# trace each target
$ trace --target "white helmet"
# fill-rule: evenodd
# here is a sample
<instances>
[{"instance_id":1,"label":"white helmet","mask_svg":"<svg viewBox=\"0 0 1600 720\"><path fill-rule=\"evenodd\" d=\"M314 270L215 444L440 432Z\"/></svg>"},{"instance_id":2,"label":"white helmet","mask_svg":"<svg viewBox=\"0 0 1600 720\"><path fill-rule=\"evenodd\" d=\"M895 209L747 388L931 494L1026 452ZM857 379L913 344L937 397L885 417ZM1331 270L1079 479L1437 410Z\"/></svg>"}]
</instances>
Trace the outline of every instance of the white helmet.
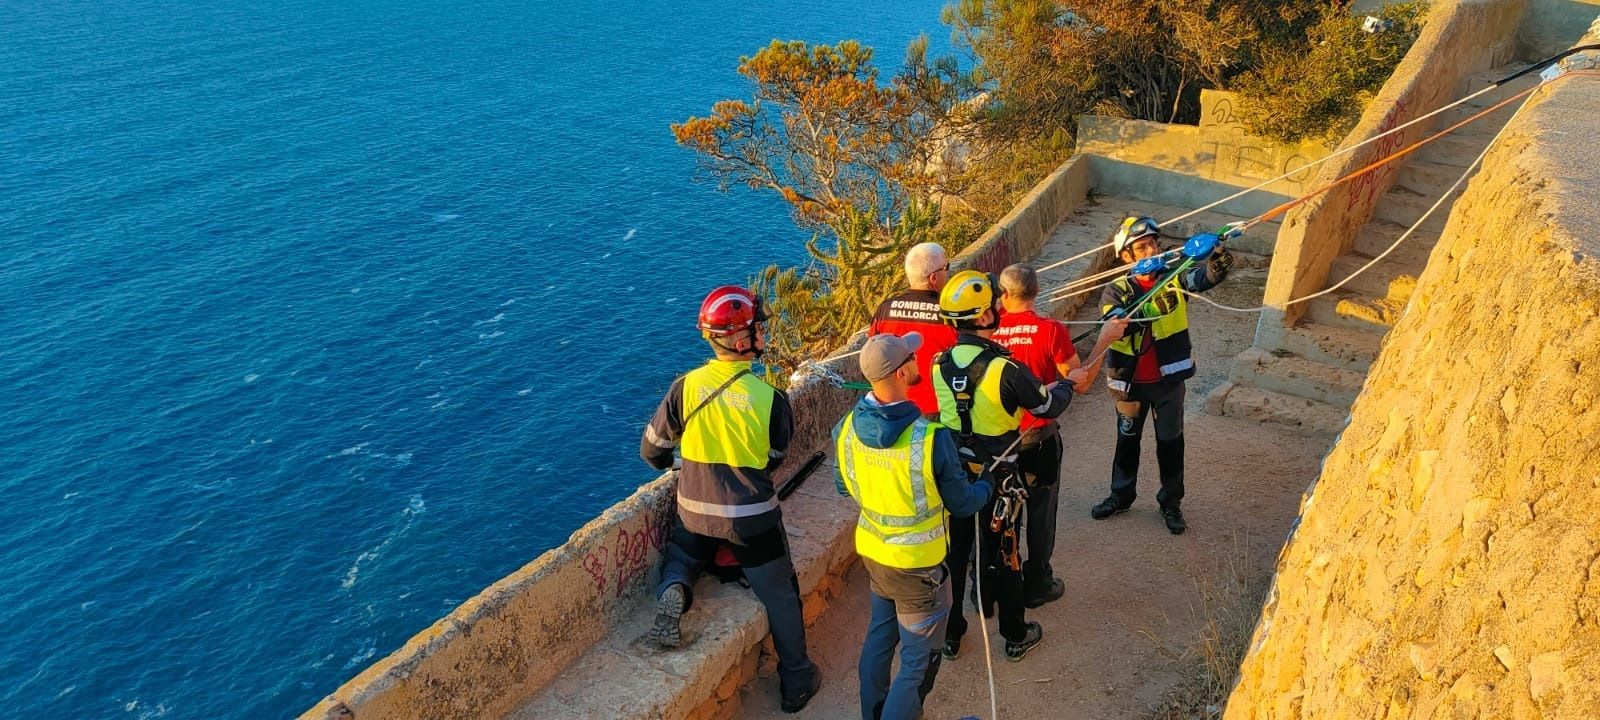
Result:
<instances>
[{"instance_id":1,"label":"white helmet","mask_svg":"<svg viewBox=\"0 0 1600 720\"><path fill-rule=\"evenodd\" d=\"M1119 255L1135 241L1143 237L1159 235L1159 227L1155 220L1149 217L1128 216L1122 223L1112 241L1114 252Z\"/></svg>"}]
</instances>

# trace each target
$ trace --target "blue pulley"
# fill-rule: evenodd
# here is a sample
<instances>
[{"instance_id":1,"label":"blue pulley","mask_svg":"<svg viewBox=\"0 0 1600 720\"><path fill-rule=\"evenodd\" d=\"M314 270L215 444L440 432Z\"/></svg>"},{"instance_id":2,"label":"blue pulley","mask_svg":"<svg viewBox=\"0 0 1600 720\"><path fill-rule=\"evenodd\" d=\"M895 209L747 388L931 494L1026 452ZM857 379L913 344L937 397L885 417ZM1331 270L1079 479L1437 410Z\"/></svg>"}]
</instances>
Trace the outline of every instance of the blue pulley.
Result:
<instances>
[{"instance_id":1,"label":"blue pulley","mask_svg":"<svg viewBox=\"0 0 1600 720\"><path fill-rule=\"evenodd\" d=\"M1218 235L1210 233L1201 233L1190 237L1186 242L1182 251L1185 256L1197 260L1203 259L1211 254L1220 241Z\"/></svg>"},{"instance_id":2,"label":"blue pulley","mask_svg":"<svg viewBox=\"0 0 1600 720\"><path fill-rule=\"evenodd\" d=\"M1142 259L1136 262L1131 272L1134 275L1147 275L1159 273L1165 270L1166 267L1164 255L1157 255Z\"/></svg>"}]
</instances>

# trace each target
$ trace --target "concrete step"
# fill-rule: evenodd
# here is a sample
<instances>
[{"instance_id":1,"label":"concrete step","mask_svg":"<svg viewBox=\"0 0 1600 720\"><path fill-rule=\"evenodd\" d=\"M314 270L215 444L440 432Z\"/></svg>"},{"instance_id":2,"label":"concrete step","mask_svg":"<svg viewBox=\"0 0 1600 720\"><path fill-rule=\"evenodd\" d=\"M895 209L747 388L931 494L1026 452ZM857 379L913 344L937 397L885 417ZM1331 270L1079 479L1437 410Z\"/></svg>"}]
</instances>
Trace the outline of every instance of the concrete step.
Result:
<instances>
[{"instance_id":1,"label":"concrete step","mask_svg":"<svg viewBox=\"0 0 1600 720\"><path fill-rule=\"evenodd\" d=\"M1359 230L1351 251L1369 257L1375 257L1387 250L1405 231L1407 227L1386 221L1374 220ZM1404 266L1419 271L1424 268L1439 237L1438 233L1419 228L1396 247L1389 257L1398 258Z\"/></svg>"},{"instance_id":2,"label":"concrete step","mask_svg":"<svg viewBox=\"0 0 1600 720\"><path fill-rule=\"evenodd\" d=\"M1412 154L1414 159L1460 168L1468 167L1489 142L1489 136L1449 134L1435 139Z\"/></svg>"},{"instance_id":3,"label":"concrete step","mask_svg":"<svg viewBox=\"0 0 1600 720\"><path fill-rule=\"evenodd\" d=\"M1315 362L1286 351L1266 351L1252 347L1237 356L1229 378L1237 385L1246 385L1278 393L1312 400L1348 409L1360 393L1365 377L1363 373Z\"/></svg>"},{"instance_id":4,"label":"concrete step","mask_svg":"<svg viewBox=\"0 0 1600 720\"><path fill-rule=\"evenodd\" d=\"M1348 411L1328 404L1225 381L1208 395L1206 405L1207 411L1212 414L1273 423L1306 435L1332 437L1342 431L1349 417Z\"/></svg>"},{"instance_id":5,"label":"concrete step","mask_svg":"<svg viewBox=\"0 0 1600 720\"><path fill-rule=\"evenodd\" d=\"M1370 296L1390 298L1405 302L1415 288L1417 272L1412 272L1400 267L1392 256L1387 258L1357 275L1350 277L1373 259L1357 254L1348 254L1335 259L1330 270L1328 286L1339 284L1339 288Z\"/></svg>"},{"instance_id":6,"label":"concrete step","mask_svg":"<svg viewBox=\"0 0 1600 720\"><path fill-rule=\"evenodd\" d=\"M1439 199L1439 195L1423 195L1401 186L1397 186L1392 188L1380 198L1374 211L1373 219L1390 222L1402 226L1402 230L1418 222ZM1436 236L1441 234L1447 222L1454 197L1453 195L1429 215L1426 221L1420 225L1419 230L1425 230Z\"/></svg>"},{"instance_id":7,"label":"concrete step","mask_svg":"<svg viewBox=\"0 0 1600 720\"><path fill-rule=\"evenodd\" d=\"M1424 196L1436 197L1451 187L1461 175L1463 168L1435 163L1415 158L1409 158L1399 173L1396 184Z\"/></svg>"},{"instance_id":8,"label":"concrete step","mask_svg":"<svg viewBox=\"0 0 1600 720\"><path fill-rule=\"evenodd\" d=\"M1500 130L1514 114L1519 103L1514 102L1474 120L1453 131L1451 135L1482 136L1485 140ZM1434 117L1432 132L1438 132L1474 117L1511 92L1491 93L1484 97L1497 96L1494 100L1484 105L1465 104L1448 110Z\"/></svg>"},{"instance_id":9,"label":"concrete step","mask_svg":"<svg viewBox=\"0 0 1600 720\"><path fill-rule=\"evenodd\" d=\"M1539 73L1531 73L1510 82L1494 91L1487 93L1464 104L1481 109L1492 105L1514 94L1539 83ZM1531 63L1517 62L1470 76L1464 83L1460 96L1465 96L1489 86L1493 82L1528 67Z\"/></svg>"},{"instance_id":10,"label":"concrete step","mask_svg":"<svg viewBox=\"0 0 1600 720\"><path fill-rule=\"evenodd\" d=\"M1340 290L1308 301L1307 317L1310 321L1346 328L1381 333L1385 333L1394 325L1406 304L1386 298L1374 298L1356 293Z\"/></svg>"},{"instance_id":11,"label":"concrete step","mask_svg":"<svg viewBox=\"0 0 1600 720\"><path fill-rule=\"evenodd\" d=\"M1379 353L1384 336L1379 333L1311 322L1306 322L1286 331L1280 341L1281 348L1311 361L1351 371L1364 373L1369 369Z\"/></svg>"}]
</instances>

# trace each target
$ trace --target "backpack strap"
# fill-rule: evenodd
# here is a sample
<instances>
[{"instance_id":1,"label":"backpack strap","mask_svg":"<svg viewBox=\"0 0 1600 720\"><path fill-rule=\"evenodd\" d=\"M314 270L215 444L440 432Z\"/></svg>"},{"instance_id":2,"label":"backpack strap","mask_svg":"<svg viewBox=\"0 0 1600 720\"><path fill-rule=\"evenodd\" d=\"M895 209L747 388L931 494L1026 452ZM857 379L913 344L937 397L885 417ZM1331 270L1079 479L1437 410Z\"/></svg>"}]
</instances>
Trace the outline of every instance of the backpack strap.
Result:
<instances>
[{"instance_id":1,"label":"backpack strap","mask_svg":"<svg viewBox=\"0 0 1600 720\"><path fill-rule=\"evenodd\" d=\"M974 359L964 368L958 366L951 352L946 352L939 355L935 361L939 366L942 379L952 392L959 421L958 435L964 440L973 436L972 411L977 388L986 375L990 362L999 355L985 346Z\"/></svg>"}]
</instances>

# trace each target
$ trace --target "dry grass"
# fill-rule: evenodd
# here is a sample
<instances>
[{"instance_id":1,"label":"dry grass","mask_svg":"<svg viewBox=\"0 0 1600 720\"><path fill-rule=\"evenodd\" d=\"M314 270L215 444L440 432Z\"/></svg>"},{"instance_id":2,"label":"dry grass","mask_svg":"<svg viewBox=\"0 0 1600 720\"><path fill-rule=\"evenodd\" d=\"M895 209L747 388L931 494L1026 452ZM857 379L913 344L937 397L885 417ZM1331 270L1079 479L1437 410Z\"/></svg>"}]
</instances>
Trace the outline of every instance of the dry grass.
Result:
<instances>
[{"instance_id":1,"label":"dry grass","mask_svg":"<svg viewBox=\"0 0 1600 720\"><path fill-rule=\"evenodd\" d=\"M1225 701L1235 682L1268 589L1269 579L1251 565L1245 540L1236 534L1233 539L1234 549L1220 566L1195 580L1201 603L1193 610L1201 624L1200 636L1192 646L1174 652L1154 637L1162 652L1180 666L1183 677L1146 716L1147 720L1213 720L1221 717Z\"/></svg>"}]
</instances>

